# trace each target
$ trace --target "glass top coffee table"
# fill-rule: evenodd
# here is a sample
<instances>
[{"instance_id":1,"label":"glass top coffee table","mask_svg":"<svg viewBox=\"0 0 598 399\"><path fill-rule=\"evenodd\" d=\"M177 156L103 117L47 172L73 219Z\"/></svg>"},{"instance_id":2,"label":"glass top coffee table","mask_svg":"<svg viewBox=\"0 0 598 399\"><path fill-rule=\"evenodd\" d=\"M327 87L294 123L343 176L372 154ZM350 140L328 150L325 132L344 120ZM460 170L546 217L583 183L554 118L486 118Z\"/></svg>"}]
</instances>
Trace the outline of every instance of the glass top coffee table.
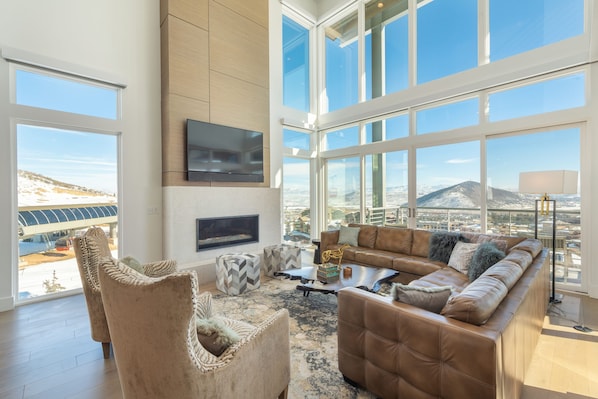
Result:
<instances>
[{"instance_id":1,"label":"glass top coffee table","mask_svg":"<svg viewBox=\"0 0 598 399\"><path fill-rule=\"evenodd\" d=\"M317 266L308 267L304 267L300 269L290 269L276 272L275 275L287 277L293 280L300 279L301 283L295 289L302 291L304 296L308 296L310 292L318 292L337 295L339 290L346 287L354 287L363 289L372 292L377 292L380 288L381 283L385 282L399 275L398 271L390 269L349 264L343 264L340 273L338 280L330 282L322 282L318 281L317 270ZM351 276L345 277L343 271L347 266L352 269Z\"/></svg>"}]
</instances>

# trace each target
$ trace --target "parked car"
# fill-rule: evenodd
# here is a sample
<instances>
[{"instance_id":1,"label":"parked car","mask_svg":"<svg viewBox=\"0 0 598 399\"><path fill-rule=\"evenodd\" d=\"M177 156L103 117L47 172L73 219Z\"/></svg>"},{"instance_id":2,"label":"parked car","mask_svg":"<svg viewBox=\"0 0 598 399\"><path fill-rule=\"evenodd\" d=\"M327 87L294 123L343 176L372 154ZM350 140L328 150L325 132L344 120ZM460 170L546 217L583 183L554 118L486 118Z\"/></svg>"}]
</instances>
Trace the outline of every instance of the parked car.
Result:
<instances>
[{"instance_id":1,"label":"parked car","mask_svg":"<svg viewBox=\"0 0 598 399\"><path fill-rule=\"evenodd\" d=\"M71 242L69 238L60 238L55 241L55 249L59 251L66 251L70 249L71 247Z\"/></svg>"}]
</instances>

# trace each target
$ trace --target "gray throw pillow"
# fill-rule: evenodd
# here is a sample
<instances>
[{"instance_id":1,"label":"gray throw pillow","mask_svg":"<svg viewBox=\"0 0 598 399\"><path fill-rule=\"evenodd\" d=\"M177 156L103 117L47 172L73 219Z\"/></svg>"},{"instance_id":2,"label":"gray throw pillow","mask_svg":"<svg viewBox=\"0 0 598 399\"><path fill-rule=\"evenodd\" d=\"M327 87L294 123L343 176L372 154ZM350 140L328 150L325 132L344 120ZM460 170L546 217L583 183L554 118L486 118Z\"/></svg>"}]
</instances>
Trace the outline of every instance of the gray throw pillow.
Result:
<instances>
[{"instance_id":1,"label":"gray throw pillow","mask_svg":"<svg viewBox=\"0 0 598 399\"><path fill-rule=\"evenodd\" d=\"M438 261L448 264L452 252L454 247L458 241L465 241L463 237L458 233L444 232L435 232L430 236L429 251L429 260Z\"/></svg>"},{"instance_id":2,"label":"gray throw pillow","mask_svg":"<svg viewBox=\"0 0 598 399\"><path fill-rule=\"evenodd\" d=\"M360 229L359 227L352 227L342 226L340 227L338 244L347 244L353 246L358 246L358 237Z\"/></svg>"},{"instance_id":3,"label":"gray throw pillow","mask_svg":"<svg viewBox=\"0 0 598 399\"><path fill-rule=\"evenodd\" d=\"M452 286L425 287L405 285L398 283L393 283L391 290L391 295L395 300L415 306L435 313L440 313L448 300L452 292Z\"/></svg>"},{"instance_id":4,"label":"gray throw pillow","mask_svg":"<svg viewBox=\"0 0 598 399\"><path fill-rule=\"evenodd\" d=\"M473 281L483 274L487 269L501 260L506 256L504 252L498 249L493 242L486 242L479 245L479 246L474 253L469 266L468 275L470 281Z\"/></svg>"}]
</instances>

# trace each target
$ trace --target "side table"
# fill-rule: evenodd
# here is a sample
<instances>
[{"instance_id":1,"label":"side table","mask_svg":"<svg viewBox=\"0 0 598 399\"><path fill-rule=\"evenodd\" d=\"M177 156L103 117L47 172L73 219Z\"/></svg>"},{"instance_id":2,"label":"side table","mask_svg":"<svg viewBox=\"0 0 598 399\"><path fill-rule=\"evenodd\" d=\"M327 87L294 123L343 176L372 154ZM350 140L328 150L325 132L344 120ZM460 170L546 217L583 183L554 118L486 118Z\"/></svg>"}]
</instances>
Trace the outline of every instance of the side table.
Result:
<instances>
[{"instance_id":1,"label":"side table","mask_svg":"<svg viewBox=\"0 0 598 399\"><path fill-rule=\"evenodd\" d=\"M260 286L261 256L247 253L234 253L221 255L216 258L216 288L229 295L239 295L245 292L259 288Z\"/></svg>"},{"instance_id":2,"label":"side table","mask_svg":"<svg viewBox=\"0 0 598 399\"><path fill-rule=\"evenodd\" d=\"M321 243L320 239L312 239L312 242L315 246L316 244L316 249L314 250L314 254L313 263L317 265L317 264L321 264L321 260L320 243Z\"/></svg>"}]
</instances>

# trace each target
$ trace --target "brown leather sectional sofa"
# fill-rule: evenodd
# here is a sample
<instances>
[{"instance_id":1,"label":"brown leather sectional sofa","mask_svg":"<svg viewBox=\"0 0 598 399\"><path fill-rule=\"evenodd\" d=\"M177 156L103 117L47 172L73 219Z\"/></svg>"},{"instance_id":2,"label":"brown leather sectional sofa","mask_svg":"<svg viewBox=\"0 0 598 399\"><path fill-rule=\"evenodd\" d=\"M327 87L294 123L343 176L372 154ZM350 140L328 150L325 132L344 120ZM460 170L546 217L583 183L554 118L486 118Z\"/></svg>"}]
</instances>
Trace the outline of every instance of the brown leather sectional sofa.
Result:
<instances>
[{"instance_id":1,"label":"brown leather sectional sofa","mask_svg":"<svg viewBox=\"0 0 598 399\"><path fill-rule=\"evenodd\" d=\"M343 263L355 263L393 268L400 271L403 282L412 281L412 285L427 287L452 285L453 293L442 311L438 314L376 294L353 288L342 289L338 296L338 349L339 369L347 380L366 389L381 398L511 399L520 397L524 378L540 334L549 299L549 272L547 252L539 240L526 238L500 237L507 242L506 256L471 283L466 275L440 262L430 261L427 257L430 232L412 229L360 225L359 246L345 249ZM321 236L321 250L337 248L338 232L324 232ZM488 235L464 234L468 242L485 241Z\"/></svg>"}]
</instances>

